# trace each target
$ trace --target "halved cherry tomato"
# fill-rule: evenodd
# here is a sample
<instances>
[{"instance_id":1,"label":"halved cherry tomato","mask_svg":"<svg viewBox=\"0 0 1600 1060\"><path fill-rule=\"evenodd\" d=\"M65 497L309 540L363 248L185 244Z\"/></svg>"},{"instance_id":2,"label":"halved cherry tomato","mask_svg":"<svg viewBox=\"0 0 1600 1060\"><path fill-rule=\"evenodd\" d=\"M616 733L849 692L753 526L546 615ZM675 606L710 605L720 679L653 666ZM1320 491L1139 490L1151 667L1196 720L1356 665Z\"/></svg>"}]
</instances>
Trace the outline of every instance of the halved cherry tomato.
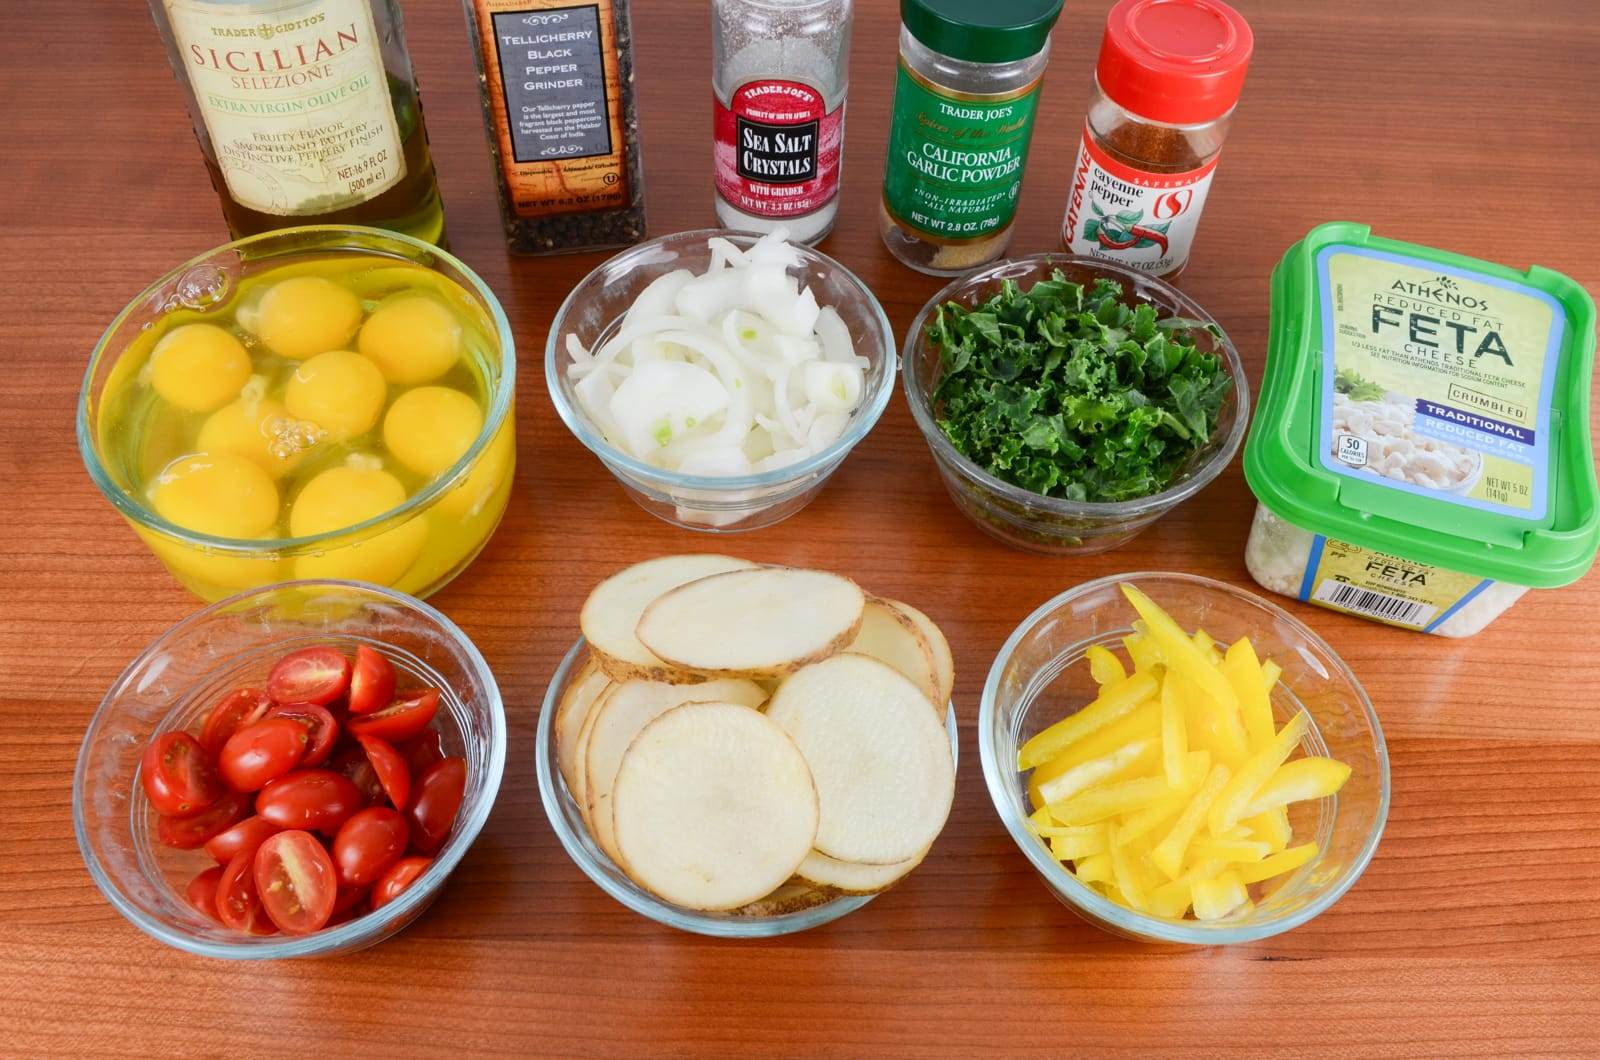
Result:
<instances>
[{"instance_id":1,"label":"halved cherry tomato","mask_svg":"<svg viewBox=\"0 0 1600 1060\"><path fill-rule=\"evenodd\" d=\"M406 758L412 777L418 776L430 766L444 757L441 735L437 729L429 728L398 748Z\"/></svg>"},{"instance_id":2,"label":"halved cherry tomato","mask_svg":"<svg viewBox=\"0 0 1600 1060\"><path fill-rule=\"evenodd\" d=\"M319 766L327 761L334 747L339 727L334 715L325 707L310 703L293 704L273 704L266 713L267 718L287 718L301 724L307 731L308 741L304 754L298 764L303 767Z\"/></svg>"},{"instance_id":3,"label":"halved cherry tomato","mask_svg":"<svg viewBox=\"0 0 1600 1060\"><path fill-rule=\"evenodd\" d=\"M376 910L394 899L427 870L433 859L428 857L410 856L401 859L391 866L373 886L371 894L372 909Z\"/></svg>"},{"instance_id":4,"label":"halved cherry tomato","mask_svg":"<svg viewBox=\"0 0 1600 1060\"><path fill-rule=\"evenodd\" d=\"M394 667L386 657L367 645L360 645L357 649L350 684L348 707L351 714L358 715L370 714L388 705L393 699L397 679Z\"/></svg>"},{"instance_id":5,"label":"halved cherry tomato","mask_svg":"<svg viewBox=\"0 0 1600 1060\"><path fill-rule=\"evenodd\" d=\"M203 749L214 758L235 732L262 719L272 702L264 691L253 688L239 688L227 694L213 708L203 726L199 741Z\"/></svg>"},{"instance_id":6,"label":"halved cherry tomato","mask_svg":"<svg viewBox=\"0 0 1600 1060\"><path fill-rule=\"evenodd\" d=\"M409 837L409 829L406 819L397 811L384 807L370 807L355 814L341 826L332 844L332 853L339 884L343 888L358 887L371 884L405 853Z\"/></svg>"},{"instance_id":7,"label":"halved cherry tomato","mask_svg":"<svg viewBox=\"0 0 1600 1060\"><path fill-rule=\"evenodd\" d=\"M234 790L241 791L256 791L270 781L287 773L300 763L310 743L309 735L304 725L292 718L269 718L237 731L225 744L220 754L218 764L223 777Z\"/></svg>"},{"instance_id":8,"label":"halved cherry tomato","mask_svg":"<svg viewBox=\"0 0 1600 1060\"><path fill-rule=\"evenodd\" d=\"M198 814L220 798L227 791L199 742L185 731L165 732L152 739L145 749L141 766L141 780L147 797L158 813L168 817L186 817Z\"/></svg>"},{"instance_id":9,"label":"halved cherry tomato","mask_svg":"<svg viewBox=\"0 0 1600 1060\"><path fill-rule=\"evenodd\" d=\"M421 853L432 855L443 845L449 834L462 801L466 782L466 762L463 758L451 757L437 762L416 779L413 800L407 811L411 826L411 843Z\"/></svg>"},{"instance_id":10,"label":"halved cherry tomato","mask_svg":"<svg viewBox=\"0 0 1600 1060\"><path fill-rule=\"evenodd\" d=\"M378 737L357 736L359 743L392 805L398 810L406 809L411 791L411 773L405 759L392 745Z\"/></svg>"},{"instance_id":11,"label":"halved cherry tomato","mask_svg":"<svg viewBox=\"0 0 1600 1060\"><path fill-rule=\"evenodd\" d=\"M376 736L395 744L415 737L429 725L438 709L440 694L437 689L425 688L401 694L394 699L390 705L372 714L352 716L348 727L355 736Z\"/></svg>"},{"instance_id":12,"label":"halved cherry tomato","mask_svg":"<svg viewBox=\"0 0 1600 1060\"><path fill-rule=\"evenodd\" d=\"M325 705L339 698L348 689L351 673L350 659L331 647L314 647L299 650L286 655L275 664L267 677L267 691L273 700L281 704L306 703Z\"/></svg>"},{"instance_id":13,"label":"halved cherry tomato","mask_svg":"<svg viewBox=\"0 0 1600 1060\"><path fill-rule=\"evenodd\" d=\"M327 851L316 837L303 830L288 830L268 838L255 853L253 872L257 891L268 918L283 932L296 935L310 934L324 926L333 912L337 889L334 866Z\"/></svg>"},{"instance_id":14,"label":"halved cherry tomato","mask_svg":"<svg viewBox=\"0 0 1600 1060\"><path fill-rule=\"evenodd\" d=\"M230 792L199 814L186 818L158 817L158 840L165 846L186 850L199 848L250 815L251 801L249 794Z\"/></svg>"},{"instance_id":15,"label":"halved cherry tomato","mask_svg":"<svg viewBox=\"0 0 1600 1060\"><path fill-rule=\"evenodd\" d=\"M324 769L310 769L291 772L267 784L256 798L256 813L281 828L319 831L333 835L344 822L364 806L361 794L354 784L343 775Z\"/></svg>"},{"instance_id":16,"label":"halved cherry tomato","mask_svg":"<svg viewBox=\"0 0 1600 1060\"><path fill-rule=\"evenodd\" d=\"M258 891L254 869L257 849L240 851L223 869L218 882L216 897L217 918L226 926L255 935L270 935L276 933L276 927L264 911Z\"/></svg>"},{"instance_id":17,"label":"halved cherry tomato","mask_svg":"<svg viewBox=\"0 0 1600 1060\"><path fill-rule=\"evenodd\" d=\"M213 837L204 844L206 852L220 864L226 865L240 851L254 848L281 829L258 815L252 815ZM246 794L240 798L249 798Z\"/></svg>"},{"instance_id":18,"label":"halved cherry tomato","mask_svg":"<svg viewBox=\"0 0 1600 1060\"><path fill-rule=\"evenodd\" d=\"M356 746L339 752L329 767L353 782L359 791L365 806L382 805L386 800L386 793L367 755L360 747Z\"/></svg>"},{"instance_id":19,"label":"halved cherry tomato","mask_svg":"<svg viewBox=\"0 0 1600 1060\"><path fill-rule=\"evenodd\" d=\"M190 905L209 919L219 922L216 899L218 888L223 872L223 866L219 865L203 870L190 881L186 890L186 898Z\"/></svg>"}]
</instances>

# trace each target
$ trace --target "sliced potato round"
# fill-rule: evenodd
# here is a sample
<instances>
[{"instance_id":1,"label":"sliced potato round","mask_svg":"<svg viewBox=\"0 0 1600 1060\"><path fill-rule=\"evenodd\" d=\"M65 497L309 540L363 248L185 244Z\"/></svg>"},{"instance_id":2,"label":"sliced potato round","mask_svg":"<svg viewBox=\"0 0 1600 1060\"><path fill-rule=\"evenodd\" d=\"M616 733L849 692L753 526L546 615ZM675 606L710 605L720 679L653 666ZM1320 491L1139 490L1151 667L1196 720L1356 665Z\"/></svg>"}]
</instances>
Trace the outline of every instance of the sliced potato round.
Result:
<instances>
[{"instance_id":1,"label":"sliced potato round","mask_svg":"<svg viewBox=\"0 0 1600 1060\"><path fill-rule=\"evenodd\" d=\"M572 679L558 704L553 726L553 733L556 744L558 768L570 792L575 791L575 773L580 733L591 709L612 682L591 657Z\"/></svg>"},{"instance_id":2,"label":"sliced potato round","mask_svg":"<svg viewBox=\"0 0 1600 1060\"><path fill-rule=\"evenodd\" d=\"M873 894L888 889L921 863L929 850L925 849L911 859L886 865L879 865L842 861L813 850L802 863L797 872L797 876L814 884L842 894Z\"/></svg>"},{"instance_id":3,"label":"sliced potato round","mask_svg":"<svg viewBox=\"0 0 1600 1060\"><path fill-rule=\"evenodd\" d=\"M587 759L586 748L601 706L605 699L618 687L613 683L595 702L588 710L575 744L573 768L573 780L569 790L580 811L581 816L592 833L593 825L589 815L587 792Z\"/></svg>"},{"instance_id":4,"label":"sliced potato round","mask_svg":"<svg viewBox=\"0 0 1600 1060\"><path fill-rule=\"evenodd\" d=\"M904 675L921 689L942 717L945 701L939 699L940 684L932 648L914 620L892 603L870 596L864 610L860 631L846 650L877 659Z\"/></svg>"},{"instance_id":5,"label":"sliced potato round","mask_svg":"<svg viewBox=\"0 0 1600 1060\"><path fill-rule=\"evenodd\" d=\"M734 915L744 917L769 917L791 914L823 904L833 899L834 893L819 887L797 876L779 887L769 895L732 911Z\"/></svg>"},{"instance_id":6,"label":"sliced potato round","mask_svg":"<svg viewBox=\"0 0 1600 1060\"><path fill-rule=\"evenodd\" d=\"M792 737L810 768L817 788L821 810L816 850L838 860L884 865L907 861L931 845L947 819L954 793L954 768L945 727L929 709L925 693L890 666L861 654L844 653L800 670L779 686L765 710L766 715Z\"/></svg>"},{"instance_id":7,"label":"sliced potato round","mask_svg":"<svg viewBox=\"0 0 1600 1060\"><path fill-rule=\"evenodd\" d=\"M940 689L936 702L942 716L953 695L955 672L953 654L947 639L940 628L922 611L902 601L887 601L911 619L918 627L926 639L933 656Z\"/></svg>"},{"instance_id":8,"label":"sliced potato round","mask_svg":"<svg viewBox=\"0 0 1600 1060\"><path fill-rule=\"evenodd\" d=\"M661 557L630 566L603 581L589 594L580 613L580 627L600 667L615 681L633 678L679 683L695 682L701 678L666 664L643 645L634 633L642 612L654 600L677 587L714 574L754 567L754 563L733 557L711 554L690 554Z\"/></svg>"},{"instance_id":9,"label":"sliced potato round","mask_svg":"<svg viewBox=\"0 0 1600 1060\"><path fill-rule=\"evenodd\" d=\"M614 861L619 859L613 841L611 792L624 753L644 726L668 710L688 702L726 702L756 709L768 696L756 683L743 679L721 679L690 685L677 685L635 679L619 684L596 712L595 722L585 746L585 791L592 838Z\"/></svg>"},{"instance_id":10,"label":"sliced potato round","mask_svg":"<svg viewBox=\"0 0 1600 1060\"><path fill-rule=\"evenodd\" d=\"M852 580L825 572L779 567L763 567L712 575L690 582L663 594L645 607L635 631L640 642L658 658L683 669L711 676L733 676L755 678L783 676L838 652L852 641L860 628L866 597Z\"/></svg>"},{"instance_id":11,"label":"sliced potato round","mask_svg":"<svg viewBox=\"0 0 1600 1060\"><path fill-rule=\"evenodd\" d=\"M818 796L805 760L791 739L762 713L737 704L700 702L675 707L646 724L625 752L612 791L615 839L623 868L637 883L670 903L699 910L731 910L764 898L788 881L814 844L818 823Z\"/></svg>"}]
</instances>

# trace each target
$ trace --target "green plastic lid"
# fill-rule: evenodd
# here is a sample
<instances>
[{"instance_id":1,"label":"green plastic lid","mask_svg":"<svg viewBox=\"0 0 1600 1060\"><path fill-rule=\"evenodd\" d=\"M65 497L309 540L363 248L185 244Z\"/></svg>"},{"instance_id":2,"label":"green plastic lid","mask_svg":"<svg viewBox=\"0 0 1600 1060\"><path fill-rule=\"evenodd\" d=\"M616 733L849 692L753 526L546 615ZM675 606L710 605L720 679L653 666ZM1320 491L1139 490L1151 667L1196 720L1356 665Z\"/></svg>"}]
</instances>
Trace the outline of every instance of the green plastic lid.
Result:
<instances>
[{"instance_id":1,"label":"green plastic lid","mask_svg":"<svg viewBox=\"0 0 1600 1060\"><path fill-rule=\"evenodd\" d=\"M985 63L1011 62L1032 56L1044 48L1052 28L1061 12L1063 0L901 0L901 18L907 29L924 45L936 52L963 61Z\"/></svg>"},{"instance_id":2,"label":"green plastic lid","mask_svg":"<svg viewBox=\"0 0 1600 1060\"><path fill-rule=\"evenodd\" d=\"M1574 582L1592 566L1600 540L1600 500L1590 439L1590 380L1595 347L1596 305L1582 287L1564 275L1536 266L1526 271L1375 236L1367 226L1335 221L1318 227L1289 249L1271 276L1271 334L1266 372L1244 456L1245 475L1257 498L1278 517L1311 532L1420 563L1525 586L1550 588Z\"/></svg>"}]
</instances>

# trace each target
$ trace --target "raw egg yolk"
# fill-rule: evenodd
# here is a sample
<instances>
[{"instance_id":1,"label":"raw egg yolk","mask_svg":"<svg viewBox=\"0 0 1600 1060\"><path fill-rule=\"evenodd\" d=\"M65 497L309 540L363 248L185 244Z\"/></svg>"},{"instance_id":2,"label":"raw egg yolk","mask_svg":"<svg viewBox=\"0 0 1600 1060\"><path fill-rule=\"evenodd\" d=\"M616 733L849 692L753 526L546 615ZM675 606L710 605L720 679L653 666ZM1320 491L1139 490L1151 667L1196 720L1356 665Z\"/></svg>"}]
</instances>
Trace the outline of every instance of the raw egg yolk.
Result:
<instances>
[{"instance_id":1,"label":"raw egg yolk","mask_svg":"<svg viewBox=\"0 0 1600 1060\"><path fill-rule=\"evenodd\" d=\"M433 381L444 375L460 358L462 343L461 325L449 308L427 294L404 293L388 298L376 308L361 329L358 344L359 351L373 360L391 383L414 384Z\"/></svg>"},{"instance_id":2,"label":"raw egg yolk","mask_svg":"<svg viewBox=\"0 0 1600 1060\"><path fill-rule=\"evenodd\" d=\"M256 401L237 400L214 412L201 427L197 442L201 450L214 453L225 452L245 457L255 462L276 480L295 468L304 456L304 450L295 445L286 428L293 426L283 403L267 398Z\"/></svg>"},{"instance_id":3,"label":"raw egg yolk","mask_svg":"<svg viewBox=\"0 0 1600 1060\"><path fill-rule=\"evenodd\" d=\"M308 482L294 501L289 520L290 533L296 537L330 533L379 516L402 504L406 498L405 488L394 475L377 468L362 468L345 465L326 469ZM419 515L374 536L334 539L324 551L299 556L294 563L296 578L344 578L390 584L397 580L416 559L428 534L426 517Z\"/></svg>"},{"instance_id":4,"label":"raw egg yolk","mask_svg":"<svg viewBox=\"0 0 1600 1060\"><path fill-rule=\"evenodd\" d=\"M286 385L284 399L289 414L297 419L308 420L320 426L333 441L344 441L365 433L375 426L388 394L383 375L371 361L357 353L346 350L332 350L313 357L297 367Z\"/></svg>"},{"instance_id":5,"label":"raw egg yolk","mask_svg":"<svg viewBox=\"0 0 1600 1060\"><path fill-rule=\"evenodd\" d=\"M173 405L189 411L206 412L219 408L237 395L251 376L251 362L248 353L238 339L222 328L208 324L189 324L175 328L158 342L151 355L151 384L159 395Z\"/></svg>"},{"instance_id":6,"label":"raw egg yolk","mask_svg":"<svg viewBox=\"0 0 1600 1060\"><path fill-rule=\"evenodd\" d=\"M283 357L300 360L331 350L347 347L361 325L362 305L351 291L325 278L313 276L297 276L280 281L263 293L256 311L256 332L269 348Z\"/></svg>"},{"instance_id":7,"label":"raw egg yolk","mask_svg":"<svg viewBox=\"0 0 1600 1060\"><path fill-rule=\"evenodd\" d=\"M279 509L278 491L270 476L256 462L231 452L195 453L175 459L155 479L151 499L156 512L170 522L191 531L223 538L259 539L267 535L277 521Z\"/></svg>"},{"instance_id":8,"label":"raw egg yolk","mask_svg":"<svg viewBox=\"0 0 1600 1060\"><path fill-rule=\"evenodd\" d=\"M457 518L467 518L477 515L495 494L513 471L515 452L515 436L511 421L507 419L493 440L478 458L463 480L446 491L438 501L438 507L441 513Z\"/></svg>"},{"instance_id":9,"label":"raw egg yolk","mask_svg":"<svg viewBox=\"0 0 1600 1060\"><path fill-rule=\"evenodd\" d=\"M385 445L391 454L406 467L420 475L431 478L451 467L468 451L482 429L483 416L476 402L461 391L441 386L424 386L407 391L393 402L384 418L383 435Z\"/></svg>"}]
</instances>

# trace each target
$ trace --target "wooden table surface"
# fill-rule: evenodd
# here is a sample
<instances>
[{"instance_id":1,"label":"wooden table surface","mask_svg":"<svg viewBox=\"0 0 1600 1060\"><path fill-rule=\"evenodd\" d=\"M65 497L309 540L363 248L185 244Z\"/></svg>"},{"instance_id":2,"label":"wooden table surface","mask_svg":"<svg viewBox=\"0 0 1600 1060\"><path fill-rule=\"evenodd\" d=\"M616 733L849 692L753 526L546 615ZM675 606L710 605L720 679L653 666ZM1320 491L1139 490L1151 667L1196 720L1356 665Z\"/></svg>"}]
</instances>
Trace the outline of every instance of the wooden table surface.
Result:
<instances>
[{"instance_id":1,"label":"wooden table surface","mask_svg":"<svg viewBox=\"0 0 1600 1060\"><path fill-rule=\"evenodd\" d=\"M994 654L1015 624L1045 598L1093 576L1152 567L1192 571L1251 586L1241 556L1254 502L1237 467L1125 549L1086 559L1043 559L994 544L953 509L900 396L811 507L779 526L721 542L667 526L638 510L556 419L541 378L545 332L558 301L600 256L510 260L503 249L463 16L449 0L405 0L411 50L422 85L454 249L500 293L521 347L518 475L509 514L481 557L434 601L475 638L503 687L513 743L494 815L435 905L401 936L354 957L263 965L206 961L160 945L128 925L93 888L72 838L70 780L84 725L110 681L153 637L200 606L167 575L89 483L73 440L74 405L83 365L104 324L151 278L227 238L180 97L144 5L10 5L0 37L0 130L9 169L0 209L0 585L0 1053L81 1055L276 1052L593 1054L1106 1052L1552 1055L1600 1052L1600 579L1532 597L1467 642L1423 637L1287 603L1340 649L1378 704L1393 761L1393 808L1378 856L1353 890L1315 922L1265 943L1211 951L1148 947L1105 935L1058 906L1000 826L981 779L974 735L979 691ZM671 932L613 903L568 861L534 789L533 740L538 706L590 585L625 562L711 545L761 560L832 567L932 612L955 644L963 748L955 812L929 859L906 882L853 916L802 936L727 943ZM1256 31L1256 57L1184 285L1233 334L1254 384L1263 365L1269 270L1288 244L1321 220L1364 220L1381 233L1516 265L1545 264L1600 291L1594 174L1600 167L1600 28L1584 0L1509 7L1486 0L1345 1L1240 0ZM711 224L709 38L704 2L648 0L633 5L652 234ZM856 20L845 188L837 230L825 247L875 289L899 333L940 282L901 268L878 243L875 218L894 65L895 4L861 0ZM1105 5L1072 2L1058 27L1013 250L1053 250Z\"/></svg>"}]
</instances>

